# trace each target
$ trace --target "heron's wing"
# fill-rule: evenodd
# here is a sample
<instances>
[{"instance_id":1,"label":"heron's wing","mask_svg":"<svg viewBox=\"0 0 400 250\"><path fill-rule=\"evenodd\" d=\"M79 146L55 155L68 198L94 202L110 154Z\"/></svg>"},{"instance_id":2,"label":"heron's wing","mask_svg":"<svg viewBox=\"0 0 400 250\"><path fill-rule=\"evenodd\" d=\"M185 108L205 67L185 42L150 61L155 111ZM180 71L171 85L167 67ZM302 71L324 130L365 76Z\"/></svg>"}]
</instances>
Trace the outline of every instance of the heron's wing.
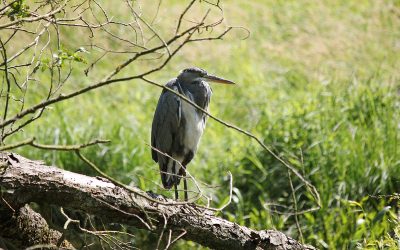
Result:
<instances>
[{"instance_id":1,"label":"heron's wing","mask_svg":"<svg viewBox=\"0 0 400 250\"><path fill-rule=\"evenodd\" d=\"M175 170L172 170L176 163L162 153L168 154L171 157L180 137L181 119L181 102L180 98L170 91L163 90L158 102L158 103L153 120L152 127L151 137L152 153L152 157L154 161L159 163L163 185L167 188L171 188L175 182L179 183L179 178L173 175L166 174ZM179 93L179 86L176 81L176 78L167 83L166 86ZM155 149L159 150L161 152L157 152Z\"/></svg>"},{"instance_id":2,"label":"heron's wing","mask_svg":"<svg viewBox=\"0 0 400 250\"><path fill-rule=\"evenodd\" d=\"M180 98L173 93L167 90L163 90L159 99L157 107L154 116L152 125L151 140L152 147L153 147L164 153L171 154L172 147L175 140L177 136L181 121L181 103ZM166 86L177 92L178 92L178 87L175 79L167 83ZM152 149L152 157L155 162L158 162L160 157L156 150Z\"/></svg>"}]
</instances>

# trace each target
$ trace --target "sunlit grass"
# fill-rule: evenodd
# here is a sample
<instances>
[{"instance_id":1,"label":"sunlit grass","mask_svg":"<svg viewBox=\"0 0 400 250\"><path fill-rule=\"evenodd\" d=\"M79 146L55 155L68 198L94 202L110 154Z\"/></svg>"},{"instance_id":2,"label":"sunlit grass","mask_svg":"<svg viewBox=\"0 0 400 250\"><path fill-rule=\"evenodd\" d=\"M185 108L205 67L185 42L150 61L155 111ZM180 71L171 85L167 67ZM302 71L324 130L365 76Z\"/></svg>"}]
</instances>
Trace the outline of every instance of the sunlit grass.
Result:
<instances>
[{"instance_id":1,"label":"sunlit grass","mask_svg":"<svg viewBox=\"0 0 400 250\"><path fill-rule=\"evenodd\" d=\"M186 47L163 72L156 73L152 78L162 83L177 75L178 71L185 67L195 65L237 82L237 87L213 86L214 93L210 109L212 113L263 138L264 142L295 166L315 185L320 193L323 207L320 211L298 216L305 241L320 248L342 249L360 247L398 247L398 199L373 199L367 195L392 194L400 190L400 100L399 96L400 64L400 7L398 1L365 1L250 1L224 3L227 24L245 26L252 33L247 40L238 40L246 34L238 31L223 41L207 42ZM138 80L107 87L55 106L35 126L31 126L12 140L35 136L41 143L56 144L84 143L94 138L112 139L112 143L87 149L83 153L108 173L117 178L145 189L170 194L159 189L156 185L160 183L157 167L151 159L148 145L152 116L161 90ZM209 119L199 151L189 169L198 180L213 185L223 185L217 189L204 189L213 195L216 206L225 203L228 194L227 171L231 171L234 179L234 200L222 215L232 220L260 230L274 228L284 231L297 239L299 235L292 216L280 215L265 209L265 203L278 203L293 208L286 169L249 139ZM39 159L74 171L92 174L72 153L46 152L30 148L22 148L19 152L28 157ZM316 206L303 184L293 177L300 210ZM86 84L95 76L83 79L78 76L83 73L77 71L72 82L79 86ZM112 61L98 65L104 73L113 66ZM388 206L392 206L383 217L374 221L378 213ZM71 34L71 44L77 42L82 34ZM125 74L136 69L126 69Z\"/></svg>"}]
</instances>

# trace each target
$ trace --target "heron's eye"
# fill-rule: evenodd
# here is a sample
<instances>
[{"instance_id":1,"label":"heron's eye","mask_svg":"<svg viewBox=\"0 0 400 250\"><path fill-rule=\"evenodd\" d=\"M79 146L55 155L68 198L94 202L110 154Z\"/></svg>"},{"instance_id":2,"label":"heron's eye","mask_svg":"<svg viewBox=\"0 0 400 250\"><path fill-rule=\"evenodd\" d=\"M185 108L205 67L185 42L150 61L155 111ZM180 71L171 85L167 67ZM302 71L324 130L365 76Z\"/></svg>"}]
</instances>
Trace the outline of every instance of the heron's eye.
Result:
<instances>
[{"instance_id":1,"label":"heron's eye","mask_svg":"<svg viewBox=\"0 0 400 250\"><path fill-rule=\"evenodd\" d=\"M199 79L195 79L192 83L193 84L200 84L202 81L202 79L198 78Z\"/></svg>"}]
</instances>

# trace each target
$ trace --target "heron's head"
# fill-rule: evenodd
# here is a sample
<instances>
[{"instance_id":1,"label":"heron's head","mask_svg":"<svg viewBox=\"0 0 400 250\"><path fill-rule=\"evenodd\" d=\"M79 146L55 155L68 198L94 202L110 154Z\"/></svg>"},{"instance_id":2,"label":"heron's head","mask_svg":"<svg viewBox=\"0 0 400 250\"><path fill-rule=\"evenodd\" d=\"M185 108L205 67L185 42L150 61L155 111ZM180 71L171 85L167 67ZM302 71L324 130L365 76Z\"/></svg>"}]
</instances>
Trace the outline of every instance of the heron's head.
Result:
<instances>
[{"instance_id":1,"label":"heron's head","mask_svg":"<svg viewBox=\"0 0 400 250\"><path fill-rule=\"evenodd\" d=\"M196 67L191 67L193 68L189 68L182 70L178 77L178 80L183 83L194 83L203 81L220 83L227 84L234 84L234 82L209 74L204 70Z\"/></svg>"}]
</instances>

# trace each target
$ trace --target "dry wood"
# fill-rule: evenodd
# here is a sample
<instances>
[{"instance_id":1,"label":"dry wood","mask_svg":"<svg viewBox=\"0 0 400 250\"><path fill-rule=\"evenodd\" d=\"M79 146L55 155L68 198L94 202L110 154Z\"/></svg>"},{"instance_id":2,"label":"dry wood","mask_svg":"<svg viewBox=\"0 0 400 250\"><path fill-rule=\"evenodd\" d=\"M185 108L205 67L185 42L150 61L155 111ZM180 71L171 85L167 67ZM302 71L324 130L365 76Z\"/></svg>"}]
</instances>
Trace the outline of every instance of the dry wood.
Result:
<instances>
[{"instance_id":1,"label":"dry wood","mask_svg":"<svg viewBox=\"0 0 400 250\"><path fill-rule=\"evenodd\" d=\"M125 224L159 233L164 230L171 230L177 235L184 233L182 239L194 241L208 247L218 249L315 249L310 246L303 245L280 232L271 230L256 231L214 216L212 212L197 207L193 204L174 205L174 201L136 189L144 195L133 194L127 190L117 186L102 178L90 177L46 165L39 161L33 161L12 153L1 153L0 158L2 164L0 170L0 185L3 191L3 197L15 211L29 202L35 202L39 204L48 203L68 208L75 209L101 217L105 221ZM167 205L154 202L155 197L171 204Z\"/></svg>"},{"instance_id":2,"label":"dry wood","mask_svg":"<svg viewBox=\"0 0 400 250\"><path fill-rule=\"evenodd\" d=\"M20 249L24 249L31 246L47 246L44 248L58 249L57 244L62 248L69 249L73 249L73 246L67 241L62 239L62 234L59 232L50 228L44 218L38 213L34 211L27 205L24 205L16 211L5 207L0 206L0 236L7 240L7 243L4 242L0 242L0 249L8 249L10 245L6 244L11 242L14 248Z\"/></svg>"}]
</instances>

